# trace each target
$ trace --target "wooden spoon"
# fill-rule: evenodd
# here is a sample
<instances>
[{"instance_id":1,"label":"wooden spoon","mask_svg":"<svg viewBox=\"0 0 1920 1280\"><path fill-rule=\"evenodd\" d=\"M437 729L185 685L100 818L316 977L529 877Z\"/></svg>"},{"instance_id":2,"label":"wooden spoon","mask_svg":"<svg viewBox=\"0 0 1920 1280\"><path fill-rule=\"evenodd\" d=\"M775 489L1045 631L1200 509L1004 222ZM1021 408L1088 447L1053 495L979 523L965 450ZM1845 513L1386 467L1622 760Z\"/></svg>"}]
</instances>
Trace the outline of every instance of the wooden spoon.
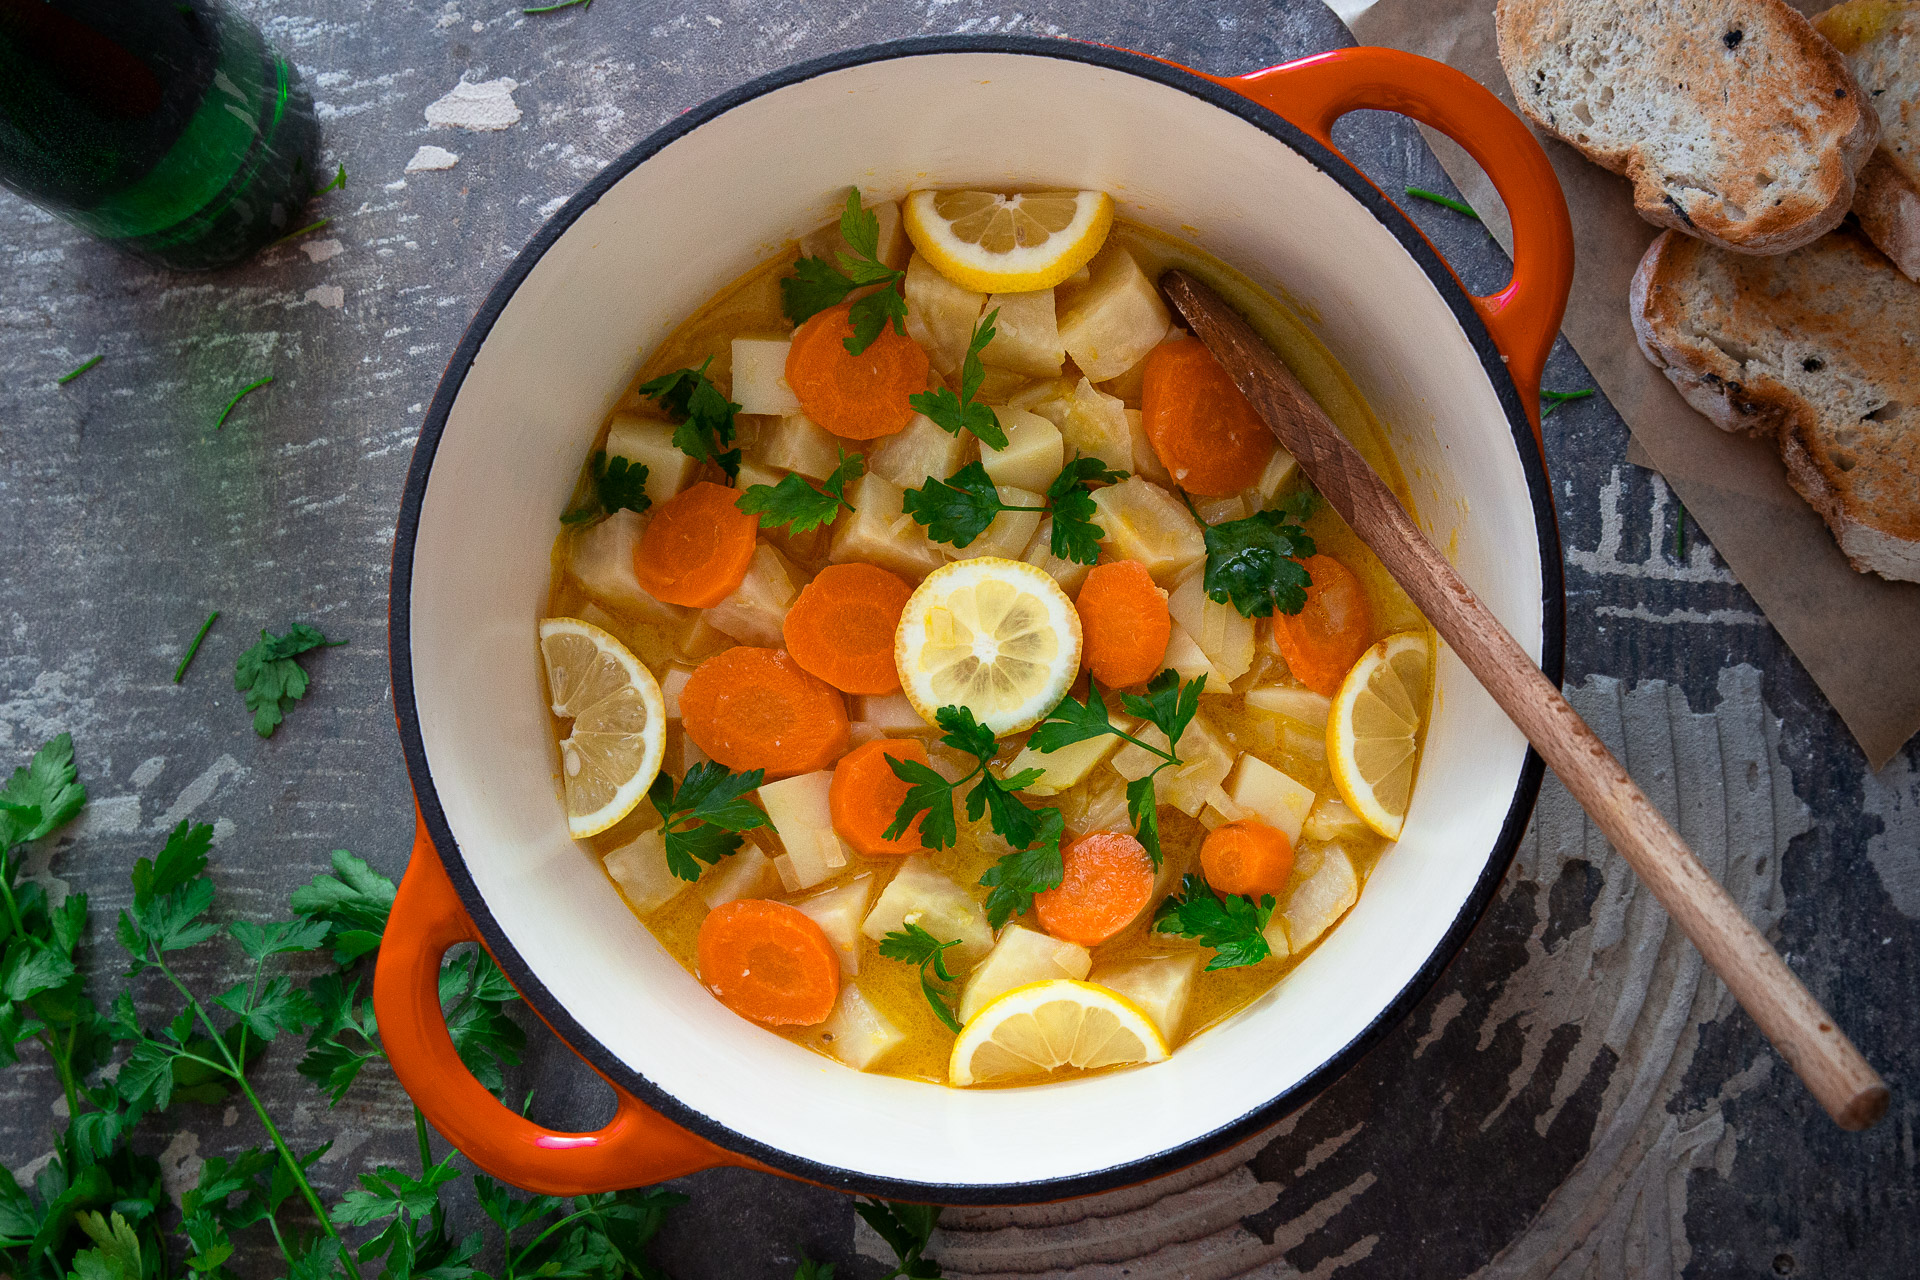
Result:
<instances>
[{"instance_id":1,"label":"wooden spoon","mask_svg":"<svg viewBox=\"0 0 1920 1280\"><path fill-rule=\"evenodd\" d=\"M1884 1082L1652 804L1590 728L1421 531L1376 474L1252 327L1210 288L1177 268L1165 274L1160 284L1195 334L1207 345L1317 489L1382 562L1440 635L1524 734L1651 890L1840 1128L1857 1131L1874 1125L1889 1109L1889 1091Z\"/></svg>"}]
</instances>

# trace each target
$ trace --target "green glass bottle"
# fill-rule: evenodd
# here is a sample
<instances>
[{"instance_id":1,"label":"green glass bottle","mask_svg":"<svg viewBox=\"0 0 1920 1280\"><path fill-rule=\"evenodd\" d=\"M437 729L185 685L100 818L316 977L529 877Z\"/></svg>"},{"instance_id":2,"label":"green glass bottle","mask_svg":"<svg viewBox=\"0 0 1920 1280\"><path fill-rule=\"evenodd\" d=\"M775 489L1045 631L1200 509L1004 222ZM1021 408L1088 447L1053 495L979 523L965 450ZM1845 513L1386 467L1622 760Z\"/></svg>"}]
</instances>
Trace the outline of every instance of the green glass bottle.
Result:
<instances>
[{"instance_id":1,"label":"green glass bottle","mask_svg":"<svg viewBox=\"0 0 1920 1280\"><path fill-rule=\"evenodd\" d=\"M303 206L324 180L318 172L320 133L310 97L295 71L252 23L219 0L0 0L0 184L133 254L169 268L188 270L229 266L295 228Z\"/></svg>"}]
</instances>

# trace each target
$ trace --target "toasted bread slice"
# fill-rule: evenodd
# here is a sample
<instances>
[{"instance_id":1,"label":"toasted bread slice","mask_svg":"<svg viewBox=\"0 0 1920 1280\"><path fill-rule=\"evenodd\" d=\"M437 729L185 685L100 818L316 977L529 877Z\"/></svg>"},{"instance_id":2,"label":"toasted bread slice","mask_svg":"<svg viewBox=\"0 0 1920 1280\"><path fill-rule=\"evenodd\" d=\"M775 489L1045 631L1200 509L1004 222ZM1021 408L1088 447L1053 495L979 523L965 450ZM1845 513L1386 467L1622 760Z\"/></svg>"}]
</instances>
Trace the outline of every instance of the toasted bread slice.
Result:
<instances>
[{"instance_id":1,"label":"toasted bread slice","mask_svg":"<svg viewBox=\"0 0 1920 1280\"><path fill-rule=\"evenodd\" d=\"M1864 230L1910 279L1920 280L1920 3L1913 0L1849 0L1815 17L1816 28L1838 49L1877 114L1881 128L1880 143L1859 177L1853 207Z\"/></svg>"},{"instance_id":2,"label":"toasted bread slice","mask_svg":"<svg viewBox=\"0 0 1920 1280\"><path fill-rule=\"evenodd\" d=\"M1780 253L1807 243L1839 225L1854 197L1856 175L1873 151L1879 125L1843 60L1798 12L1780 0L1500 0L1495 14L1499 53L1518 105L1535 123L1634 183L1636 209L1646 219L1742 253Z\"/></svg>"},{"instance_id":3,"label":"toasted bread slice","mask_svg":"<svg viewBox=\"0 0 1920 1280\"><path fill-rule=\"evenodd\" d=\"M1781 257L1738 256L1669 230L1651 244L1633 279L1632 316L1641 349L1693 406L1724 429L1772 438L1778 443L1793 487L1824 517L1854 569L1898 580L1920 582L1920 360L1920 288L1851 227Z\"/></svg>"}]
</instances>

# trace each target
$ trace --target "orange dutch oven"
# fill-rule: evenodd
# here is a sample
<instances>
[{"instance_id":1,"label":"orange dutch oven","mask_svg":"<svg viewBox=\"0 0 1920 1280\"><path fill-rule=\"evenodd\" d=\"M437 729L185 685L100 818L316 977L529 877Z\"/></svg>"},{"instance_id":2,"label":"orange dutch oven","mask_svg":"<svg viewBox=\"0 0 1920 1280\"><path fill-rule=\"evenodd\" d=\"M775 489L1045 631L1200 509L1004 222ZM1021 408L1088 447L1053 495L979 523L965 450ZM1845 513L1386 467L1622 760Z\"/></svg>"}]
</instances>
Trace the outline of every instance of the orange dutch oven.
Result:
<instances>
[{"instance_id":1,"label":"orange dutch oven","mask_svg":"<svg viewBox=\"0 0 1920 1280\"><path fill-rule=\"evenodd\" d=\"M378 962L375 1005L393 1069L434 1126L489 1174L544 1194L640 1186L722 1164L754 1167L866 1194L940 1203L1034 1202L1094 1192L1174 1171L1273 1124L1332 1080L1423 995L1491 900L1530 814L1542 770L1522 739L1452 656L1442 653L1420 782L1402 839L1383 856L1349 917L1268 995L1155 1066L1024 1088L964 1090L849 1070L729 1014L660 948L565 829L534 632L549 587L549 550L581 458L647 352L715 289L829 217L850 182L876 198L924 185L1093 187L1113 193L1120 216L1173 232L1231 264L1302 315L1385 425L1431 536L1557 683L1561 665L1563 596L1559 544L1538 442L1537 385L1570 288L1572 253L1566 207L1546 158L1528 130L1485 89L1446 66L1384 49L1346 49L1227 79L1120 50L1060 40L933 38L859 49L773 73L684 114L608 167L543 227L485 300L439 384L414 457L396 533L389 656L400 733L419 806L419 833ZM463 941L485 945L536 1012L616 1090L614 1120L590 1134L551 1131L503 1107L460 1064L441 1016L436 979L444 952ZM1515 271L1504 290L1473 297L1403 213L1333 148L1333 123L1359 108L1399 111L1456 138L1490 175L1515 219Z\"/></svg>"}]
</instances>

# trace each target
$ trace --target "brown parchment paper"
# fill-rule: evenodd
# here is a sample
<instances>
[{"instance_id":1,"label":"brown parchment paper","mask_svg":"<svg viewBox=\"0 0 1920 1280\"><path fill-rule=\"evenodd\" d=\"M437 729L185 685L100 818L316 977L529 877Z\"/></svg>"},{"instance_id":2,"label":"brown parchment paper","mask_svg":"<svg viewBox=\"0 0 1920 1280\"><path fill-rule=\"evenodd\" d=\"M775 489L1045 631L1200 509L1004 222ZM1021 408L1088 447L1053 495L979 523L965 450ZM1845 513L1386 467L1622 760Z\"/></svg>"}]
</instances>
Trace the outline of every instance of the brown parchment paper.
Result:
<instances>
[{"instance_id":1,"label":"brown parchment paper","mask_svg":"<svg viewBox=\"0 0 1920 1280\"><path fill-rule=\"evenodd\" d=\"M1790 487L1774 444L1723 432L1690 408L1636 346L1629 313L1629 282L1646 247L1659 231L1633 212L1629 183L1589 162L1563 143L1541 136L1568 199L1576 247L1575 280L1562 330L1633 434L1628 460L1659 469L1718 552L1832 703L1877 772L1920 726L1920 586L1853 572L1820 518ZM1476 78L1511 106L1511 89L1497 57L1492 0L1379 0L1350 24L1360 43L1387 46L1441 60ZM1510 222L1490 182L1464 151L1427 130L1441 163L1503 247L1512 252ZM1800 4L1816 12L1825 3Z\"/></svg>"}]
</instances>

